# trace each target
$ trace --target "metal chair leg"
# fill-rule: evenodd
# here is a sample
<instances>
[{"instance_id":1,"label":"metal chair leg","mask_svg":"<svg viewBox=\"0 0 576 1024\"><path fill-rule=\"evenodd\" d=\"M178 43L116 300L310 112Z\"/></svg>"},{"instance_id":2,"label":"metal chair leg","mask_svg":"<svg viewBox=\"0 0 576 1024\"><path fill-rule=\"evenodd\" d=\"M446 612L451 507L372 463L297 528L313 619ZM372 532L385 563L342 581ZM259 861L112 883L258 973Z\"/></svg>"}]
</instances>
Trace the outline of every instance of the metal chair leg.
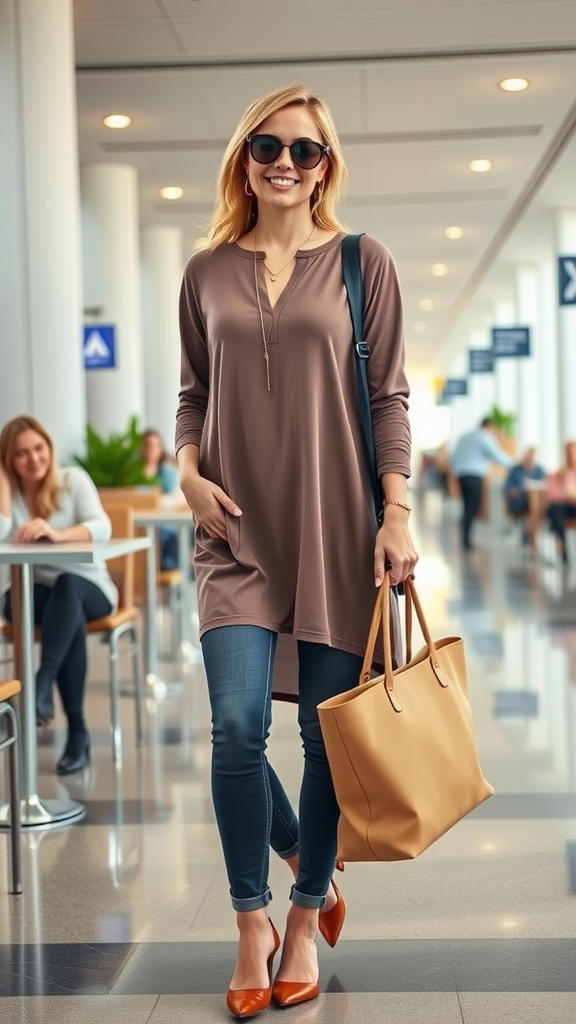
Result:
<instances>
[{"instance_id":1,"label":"metal chair leg","mask_svg":"<svg viewBox=\"0 0 576 1024\"><path fill-rule=\"evenodd\" d=\"M111 725L113 760L117 764L122 764L122 745L120 711L120 685L118 667L118 638L115 631L111 631L109 637L110 694L111 712Z\"/></svg>"},{"instance_id":2,"label":"metal chair leg","mask_svg":"<svg viewBox=\"0 0 576 1024\"><path fill-rule=\"evenodd\" d=\"M137 747L141 747L143 740L143 717L142 713L143 697L143 681L140 669L139 642L135 623L130 630L130 636L132 647L132 659L135 713L136 743Z\"/></svg>"},{"instance_id":3,"label":"metal chair leg","mask_svg":"<svg viewBox=\"0 0 576 1024\"><path fill-rule=\"evenodd\" d=\"M0 706L0 716L5 716L9 724L8 737L2 744L3 748L9 747L10 801L10 843L11 847L9 880L10 892L16 895L22 894L21 826L21 797L19 771L18 728L17 719L13 708L7 703Z\"/></svg>"}]
</instances>

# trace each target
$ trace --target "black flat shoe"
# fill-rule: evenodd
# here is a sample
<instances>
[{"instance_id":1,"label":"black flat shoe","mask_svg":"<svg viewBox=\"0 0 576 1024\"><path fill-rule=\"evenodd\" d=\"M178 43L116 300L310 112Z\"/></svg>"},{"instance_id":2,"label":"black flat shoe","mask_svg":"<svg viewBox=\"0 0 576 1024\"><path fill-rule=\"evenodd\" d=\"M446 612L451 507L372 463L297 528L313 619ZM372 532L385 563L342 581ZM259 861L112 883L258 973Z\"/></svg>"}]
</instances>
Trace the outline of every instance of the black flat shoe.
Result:
<instances>
[{"instance_id":1,"label":"black flat shoe","mask_svg":"<svg viewBox=\"0 0 576 1024\"><path fill-rule=\"evenodd\" d=\"M90 740L88 732L81 732L69 734L66 746L63 755L57 763L57 775L69 775L81 771L90 764Z\"/></svg>"}]
</instances>

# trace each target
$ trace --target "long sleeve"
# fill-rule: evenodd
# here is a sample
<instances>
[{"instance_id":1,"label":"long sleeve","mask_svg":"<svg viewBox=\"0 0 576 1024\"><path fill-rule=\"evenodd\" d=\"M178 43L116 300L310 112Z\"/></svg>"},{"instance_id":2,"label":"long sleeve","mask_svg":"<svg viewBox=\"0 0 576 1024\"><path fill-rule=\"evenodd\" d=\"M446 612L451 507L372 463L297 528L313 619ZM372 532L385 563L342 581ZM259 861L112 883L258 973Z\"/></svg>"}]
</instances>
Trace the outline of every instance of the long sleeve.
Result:
<instances>
[{"instance_id":1,"label":"long sleeve","mask_svg":"<svg viewBox=\"0 0 576 1024\"><path fill-rule=\"evenodd\" d=\"M508 468L514 466L514 461L512 457L505 452L491 436L484 432L482 442L485 456L491 461Z\"/></svg>"},{"instance_id":2,"label":"long sleeve","mask_svg":"<svg viewBox=\"0 0 576 1024\"><path fill-rule=\"evenodd\" d=\"M175 447L176 454L183 445L190 443L199 446L206 416L209 391L209 363L204 320L201 313L197 292L197 282L194 275L195 257L191 257L186 267L181 289L179 310L181 343L181 383L176 420Z\"/></svg>"},{"instance_id":3,"label":"long sleeve","mask_svg":"<svg viewBox=\"0 0 576 1024\"><path fill-rule=\"evenodd\" d=\"M410 477L411 439L408 411L409 388L404 369L403 311L399 284L393 259L388 250L376 240L363 236L361 244L365 297L364 320L364 335L371 351L367 363L373 429L378 476L388 472L400 473L406 477Z\"/></svg>"},{"instance_id":4,"label":"long sleeve","mask_svg":"<svg viewBox=\"0 0 576 1024\"><path fill-rule=\"evenodd\" d=\"M0 542L4 542L8 540L12 531L13 527L13 523L12 518L1 513L0 514Z\"/></svg>"},{"instance_id":5,"label":"long sleeve","mask_svg":"<svg viewBox=\"0 0 576 1024\"><path fill-rule=\"evenodd\" d=\"M64 485L69 487L72 496L75 522L69 525L84 525L89 531L93 541L107 541L111 535L111 525L110 520L102 506L98 492L93 482L86 472L77 466L64 471Z\"/></svg>"}]
</instances>

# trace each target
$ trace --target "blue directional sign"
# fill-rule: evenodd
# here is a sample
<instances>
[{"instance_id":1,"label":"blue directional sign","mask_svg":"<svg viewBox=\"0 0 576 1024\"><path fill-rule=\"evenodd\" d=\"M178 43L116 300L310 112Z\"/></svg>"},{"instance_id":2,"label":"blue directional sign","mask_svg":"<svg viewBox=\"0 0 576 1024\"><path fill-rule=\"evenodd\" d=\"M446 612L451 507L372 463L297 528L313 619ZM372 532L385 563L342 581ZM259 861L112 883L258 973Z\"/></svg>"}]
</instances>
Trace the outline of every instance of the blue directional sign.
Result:
<instances>
[{"instance_id":1,"label":"blue directional sign","mask_svg":"<svg viewBox=\"0 0 576 1024\"><path fill-rule=\"evenodd\" d=\"M513 358L526 357L530 355L530 327L515 326L513 327L494 327L492 330L492 350L494 358Z\"/></svg>"},{"instance_id":2,"label":"blue directional sign","mask_svg":"<svg viewBox=\"0 0 576 1024\"><path fill-rule=\"evenodd\" d=\"M83 351L84 355L84 366L86 370L95 369L110 369L116 367L115 325L92 324L94 325L84 325Z\"/></svg>"},{"instance_id":3,"label":"blue directional sign","mask_svg":"<svg viewBox=\"0 0 576 1024\"><path fill-rule=\"evenodd\" d=\"M464 378L448 378L444 384L442 393L444 398L448 398L467 395L468 391L467 380Z\"/></svg>"},{"instance_id":4,"label":"blue directional sign","mask_svg":"<svg viewBox=\"0 0 576 1024\"><path fill-rule=\"evenodd\" d=\"M559 301L559 305L562 306L576 305L576 256L562 256L558 258Z\"/></svg>"},{"instance_id":5,"label":"blue directional sign","mask_svg":"<svg viewBox=\"0 0 576 1024\"><path fill-rule=\"evenodd\" d=\"M494 368L494 358L492 349L488 348L482 349L469 349L469 371L471 374L484 373L492 373Z\"/></svg>"}]
</instances>

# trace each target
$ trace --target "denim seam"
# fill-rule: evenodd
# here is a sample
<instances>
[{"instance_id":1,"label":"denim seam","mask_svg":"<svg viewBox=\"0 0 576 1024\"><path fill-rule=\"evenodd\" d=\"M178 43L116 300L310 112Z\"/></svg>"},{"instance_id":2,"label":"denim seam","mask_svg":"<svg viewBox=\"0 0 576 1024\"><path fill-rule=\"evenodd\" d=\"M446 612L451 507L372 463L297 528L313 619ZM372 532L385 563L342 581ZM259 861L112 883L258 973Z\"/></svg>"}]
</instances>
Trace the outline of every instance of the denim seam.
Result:
<instances>
[{"instance_id":1,"label":"denim seam","mask_svg":"<svg viewBox=\"0 0 576 1024\"><path fill-rule=\"evenodd\" d=\"M268 702L270 690L273 640L273 635L269 636L269 649L266 684L266 697L263 708L262 730L262 735L264 735L264 729L266 710L268 706ZM265 756L262 751L262 758L261 763L264 786L266 797L267 827L267 834L270 835L271 825L269 786L267 775ZM261 875L260 891L264 892L264 885L268 883L265 874L266 861L268 854L268 846L263 852L262 870Z\"/></svg>"}]
</instances>

